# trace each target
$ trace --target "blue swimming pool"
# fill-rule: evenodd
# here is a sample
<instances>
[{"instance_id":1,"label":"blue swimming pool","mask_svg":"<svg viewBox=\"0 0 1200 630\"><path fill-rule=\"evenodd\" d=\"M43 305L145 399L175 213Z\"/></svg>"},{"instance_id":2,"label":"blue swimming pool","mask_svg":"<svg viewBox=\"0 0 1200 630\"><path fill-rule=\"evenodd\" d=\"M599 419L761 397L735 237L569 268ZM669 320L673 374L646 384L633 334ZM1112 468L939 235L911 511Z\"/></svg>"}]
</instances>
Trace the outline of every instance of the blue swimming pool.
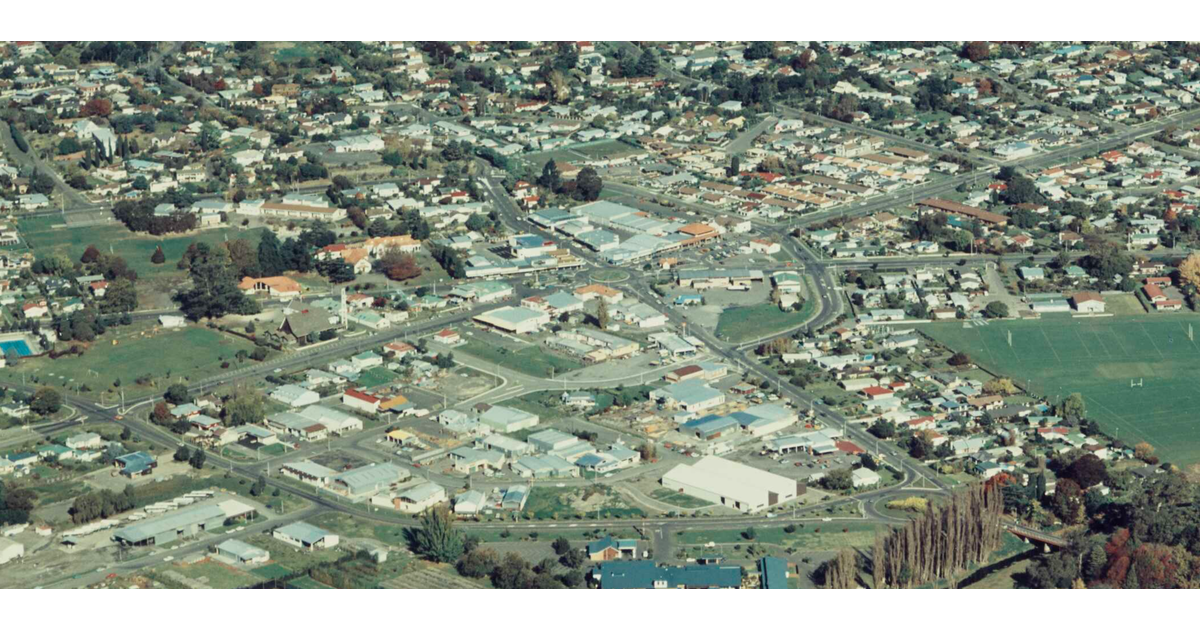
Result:
<instances>
[{"instance_id":1,"label":"blue swimming pool","mask_svg":"<svg viewBox=\"0 0 1200 630\"><path fill-rule=\"evenodd\" d=\"M22 339L12 340L0 341L0 353L6 354L11 350L15 351L20 356L31 356L33 352L28 343Z\"/></svg>"}]
</instances>

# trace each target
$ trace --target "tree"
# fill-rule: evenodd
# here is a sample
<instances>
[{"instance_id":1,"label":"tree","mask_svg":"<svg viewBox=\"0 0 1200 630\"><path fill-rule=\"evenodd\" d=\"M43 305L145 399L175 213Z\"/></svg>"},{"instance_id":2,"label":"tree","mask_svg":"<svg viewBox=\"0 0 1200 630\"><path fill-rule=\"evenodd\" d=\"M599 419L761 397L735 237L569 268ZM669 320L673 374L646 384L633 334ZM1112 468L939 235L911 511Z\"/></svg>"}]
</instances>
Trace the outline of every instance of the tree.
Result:
<instances>
[{"instance_id":1,"label":"tree","mask_svg":"<svg viewBox=\"0 0 1200 630\"><path fill-rule=\"evenodd\" d=\"M84 264L91 264L96 262L101 257L101 253L95 245L88 245L81 257L80 262Z\"/></svg>"},{"instance_id":2,"label":"tree","mask_svg":"<svg viewBox=\"0 0 1200 630\"><path fill-rule=\"evenodd\" d=\"M250 489L251 496L257 497L263 494L267 487L266 477L260 475Z\"/></svg>"},{"instance_id":3,"label":"tree","mask_svg":"<svg viewBox=\"0 0 1200 630\"><path fill-rule=\"evenodd\" d=\"M190 465L197 470L203 469L206 461L206 452L201 448L195 448L189 460Z\"/></svg>"},{"instance_id":4,"label":"tree","mask_svg":"<svg viewBox=\"0 0 1200 630\"><path fill-rule=\"evenodd\" d=\"M1157 457L1154 455L1155 451L1155 447L1144 441L1135 445L1134 450L1135 457L1147 463L1157 463Z\"/></svg>"},{"instance_id":5,"label":"tree","mask_svg":"<svg viewBox=\"0 0 1200 630\"><path fill-rule=\"evenodd\" d=\"M1103 461L1093 454L1089 453L1077 459L1064 472L1064 476L1077 482L1081 488L1085 490L1095 485L1105 483L1108 478L1107 470Z\"/></svg>"},{"instance_id":6,"label":"tree","mask_svg":"<svg viewBox=\"0 0 1200 630\"><path fill-rule=\"evenodd\" d=\"M596 318L598 327L603 330L607 330L610 323L610 316L608 312L607 302L603 299L600 299L597 309Z\"/></svg>"},{"instance_id":7,"label":"tree","mask_svg":"<svg viewBox=\"0 0 1200 630\"><path fill-rule=\"evenodd\" d=\"M419 277L422 273L422 269L413 255L402 252L397 248L391 248L379 259L378 266L388 278L394 281L403 281Z\"/></svg>"},{"instance_id":8,"label":"tree","mask_svg":"<svg viewBox=\"0 0 1200 630\"><path fill-rule=\"evenodd\" d=\"M977 62L988 58L990 51L990 47L988 43L983 41L973 41L965 44L962 51L962 56L973 62Z\"/></svg>"},{"instance_id":9,"label":"tree","mask_svg":"<svg viewBox=\"0 0 1200 630\"><path fill-rule=\"evenodd\" d=\"M187 445L180 445L173 456L174 461L179 462L187 461L191 459L191 451Z\"/></svg>"},{"instance_id":10,"label":"tree","mask_svg":"<svg viewBox=\"0 0 1200 630\"><path fill-rule=\"evenodd\" d=\"M890 421L879 419L872 424L868 430L871 434L881 439L888 439L895 436L896 432L895 425Z\"/></svg>"},{"instance_id":11,"label":"tree","mask_svg":"<svg viewBox=\"0 0 1200 630\"><path fill-rule=\"evenodd\" d=\"M476 547L463 555L457 564L457 569L460 574L466 577L478 579L490 575L496 568L499 563L499 556L493 548Z\"/></svg>"},{"instance_id":12,"label":"tree","mask_svg":"<svg viewBox=\"0 0 1200 630\"><path fill-rule=\"evenodd\" d=\"M224 420L231 426L237 426L260 423L266 417L266 410L264 397L258 391L251 388L241 388L225 403L224 412Z\"/></svg>"},{"instance_id":13,"label":"tree","mask_svg":"<svg viewBox=\"0 0 1200 630\"><path fill-rule=\"evenodd\" d=\"M61 409L63 401L62 395L55 389L48 387L40 387L34 394L29 403L30 411L44 417L52 415L56 413Z\"/></svg>"},{"instance_id":14,"label":"tree","mask_svg":"<svg viewBox=\"0 0 1200 630\"><path fill-rule=\"evenodd\" d=\"M853 476L850 468L840 468L828 472L821 480L822 485L828 489L836 491L850 490L853 486Z\"/></svg>"},{"instance_id":15,"label":"tree","mask_svg":"<svg viewBox=\"0 0 1200 630\"><path fill-rule=\"evenodd\" d=\"M1085 417L1086 413L1086 406L1083 398L1081 394L1077 392L1071 394L1060 403L1059 408L1059 414L1068 420L1077 421Z\"/></svg>"},{"instance_id":16,"label":"tree","mask_svg":"<svg viewBox=\"0 0 1200 630\"><path fill-rule=\"evenodd\" d=\"M1055 515L1067 525L1073 525L1082 522L1085 514L1084 510L1083 493L1078 483L1071 479L1060 479L1057 483L1053 497L1053 510Z\"/></svg>"},{"instance_id":17,"label":"tree","mask_svg":"<svg viewBox=\"0 0 1200 630\"><path fill-rule=\"evenodd\" d=\"M258 303L240 290L232 268L228 254L223 248L212 248L206 243L193 243L195 250L189 247L190 255L184 254L192 285L190 289L179 292L176 296L185 314L194 321L203 318L217 318L231 312L244 315L257 313L260 309Z\"/></svg>"},{"instance_id":18,"label":"tree","mask_svg":"<svg viewBox=\"0 0 1200 630\"><path fill-rule=\"evenodd\" d=\"M592 166L582 168L576 178L576 190L580 199L587 201L593 201L597 200L603 187L603 183L596 170Z\"/></svg>"},{"instance_id":19,"label":"tree","mask_svg":"<svg viewBox=\"0 0 1200 630\"><path fill-rule=\"evenodd\" d=\"M84 104L79 111L80 115L86 117L108 117L112 112L112 103L106 99L100 98L93 98Z\"/></svg>"},{"instance_id":20,"label":"tree","mask_svg":"<svg viewBox=\"0 0 1200 630\"><path fill-rule=\"evenodd\" d=\"M996 378L988 381L983 385L983 393L990 395L1012 395L1017 393L1017 388L1011 379L1005 378Z\"/></svg>"},{"instance_id":21,"label":"tree","mask_svg":"<svg viewBox=\"0 0 1200 630\"><path fill-rule=\"evenodd\" d=\"M645 48L636 63L635 71L638 75L644 77L652 77L656 75L658 71L659 62L657 56L652 48Z\"/></svg>"},{"instance_id":22,"label":"tree","mask_svg":"<svg viewBox=\"0 0 1200 630\"><path fill-rule=\"evenodd\" d=\"M561 176L559 170L555 161L551 158L543 167L542 173L537 182L542 188L550 192L557 192L562 186Z\"/></svg>"},{"instance_id":23,"label":"tree","mask_svg":"<svg viewBox=\"0 0 1200 630\"><path fill-rule=\"evenodd\" d=\"M947 360L947 364L952 366L959 367L965 366L971 363L970 357L965 353L961 352L957 352Z\"/></svg>"},{"instance_id":24,"label":"tree","mask_svg":"<svg viewBox=\"0 0 1200 630\"><path fill-rule=\"evenodd\" d=\"M452 563L463 555L464 543L461 533L456 529L454 517L446 506L437 506L426 511L419 520L420 527L406 529L406 534L413 552L435 562Z\"/></svg>"},{"instance_id":25,"label":"tree","mask_svg":"<svg viewBox=\"0 0 1200 630\"><path fill-rule=\"evenodd\" d=\"M855 588L858 572L857 557L854 551L848 548L841 548L835 557L824 564L819 572L823 576L822 587L828 589L846 589Z\"/></svg>"},{"instance_id":26,"label":"tree","mask_svg":"<svg viewBox=\"0 0 1200 630\"><path fill-rule=\"evenodd\" d=\"M138 297L135 285L128 278L121 277L113 280L109 285L99 305L101 313L129 313L138 309Z\"/></svg>"},{"instance_id":27,"label":"tree","mask_svg":"<svg viewBox=\"0 0 1200 630\"><path fill-rule=\"evenodd\" d=\"M992 301L985 306L984 313L987 318L1006 318L1010 314L1008 305L999 301Z\"/></svg>"},{"instance_id":28,"label":"tree","mask_svg":"<svg viewBox=\"0 0 1200 630\"><path fill-rule=\"evenodd\" d=\"M572 550L572 546L567 538L560 536L553 542L552 547L555 553L561 556Z\"/></svg>"},{"instance_id":29,"label":"tree","mask_svg":"<svg viewBox=\"0 0 1200 630\"><path fill-rule=\"evenodd\" d=\"M179 383L176 383L169 386L164 395L164 399L169 403L177 405L187 403L190 399L187 386Z\"/></svg>"},{"instance_id":30,"label":"tree","mask_svg":"<svg viewBox=\"0 0 1200 630\"><path fill-rule=\"evenodd\" d=\"M1180 278L1184 283L1200 289L1200 253L1192 253L1179 265L1179 274Z\"/></svg>"},{"instance_id":31,"label":"tree","mask_svg":"<svg viewBox=\"0 0 1200 630\"><path fill-rule=\"evenodd\" d=\"M165 255L160 244L160 246L156 247L156 248L151 257L152 264L159 265L165 263Z\"/></svg>"},{"instance_id":32,"label":"tree","mask_svg":"<svg viewBox=\"0 0 1200 630\"><path fill-rule=\"evenodd\" d=\"M266 276L273 276L281 274L285 269L284 261L279 248L280 244L274 232L268 229L263 231L257 251L258 266L262 274Z\"/></svg>"}]
</instances>

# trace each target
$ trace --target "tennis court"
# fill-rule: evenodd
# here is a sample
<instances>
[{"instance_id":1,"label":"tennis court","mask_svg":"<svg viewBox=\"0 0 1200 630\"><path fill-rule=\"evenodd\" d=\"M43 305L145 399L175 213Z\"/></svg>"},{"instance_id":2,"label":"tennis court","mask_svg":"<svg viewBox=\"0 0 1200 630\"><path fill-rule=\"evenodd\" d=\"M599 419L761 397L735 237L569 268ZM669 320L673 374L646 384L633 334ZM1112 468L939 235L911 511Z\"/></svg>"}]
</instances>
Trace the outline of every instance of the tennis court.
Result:
<instances>
[{"instance_id":1,"label":"tennis court","mask_svg":"<svg viewBox=\"0 0 1200 630\"><path fill-rule=\"evenodd\" d=\"M1143 440L1152 444L1161 458L1181 465L1200 461L1200 420L1196 413L1200 399L1200 319L1194 315L1159 315L1100 318L1051 317L1036 321L1005 321L964 328L961 322L920 326L921 330L955 350L967 352L974 362L1054 401L1076 391L1084 396L1089 417L1099 422L1106 432L1131 445ZM1188 338L1188 324L1193 326L1197 341ZM1012 344L1007 341L1011 330Z\"/></svg>"}]
</instances>

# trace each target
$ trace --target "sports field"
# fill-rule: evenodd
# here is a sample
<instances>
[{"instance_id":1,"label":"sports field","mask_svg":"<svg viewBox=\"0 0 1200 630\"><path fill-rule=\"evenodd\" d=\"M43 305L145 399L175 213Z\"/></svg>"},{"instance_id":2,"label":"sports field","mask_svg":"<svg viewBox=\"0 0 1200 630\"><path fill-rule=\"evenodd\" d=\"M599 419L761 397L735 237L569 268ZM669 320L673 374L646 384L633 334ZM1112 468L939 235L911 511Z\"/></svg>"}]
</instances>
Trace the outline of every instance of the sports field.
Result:
<instances>
[{"instance_id":1,"label":"sports field","mask_svg":"<svg viewBox=\"0 0 1200 630\"><path fill-rule=\"evenodd\" d=\"M953 349L968 353L974 362L1054 400L1078 391L1084 397L1089 417L1100 423L1106 432L1130 445L1143 440L1153 445L1161 459L1183 465L1200 462L1200 420L1197 416L1197 406L1200 402L1200 316L1166 314L1099 318L1052 317L1036 321L1003 321L964 328L961 322L925 325L918 328ZM1188 340L1188 324L1195 328L1196 341ZM1008 331L1012 332L1012 346L1008 345ZM1143 385L1131 388L1131 380Z\"/></svg>"},{"instance_id":2,"label":"sports field","mask_svg":"<svg viewBox=\"0 0 1200 630\"><path fill-rule=\"evenodd\" d=\"M215 246L228 239L242 238L248 240L253 248L257 247L262 228L245 230L235 227L207 229L183 235L158 237L133 233L119 223L78 227L66 227L61 217L45 216L18 221L22 239L41 257L61 253L76 262L88 246L93 244L107 253L111 247L112 253L122 256L140 278L147 279L167 274L184 275L175 266L189 245L196 240ZM162 246L166 260L165 264L155 265L149 261L157 246Z\"/></svg>"}]
</instances>

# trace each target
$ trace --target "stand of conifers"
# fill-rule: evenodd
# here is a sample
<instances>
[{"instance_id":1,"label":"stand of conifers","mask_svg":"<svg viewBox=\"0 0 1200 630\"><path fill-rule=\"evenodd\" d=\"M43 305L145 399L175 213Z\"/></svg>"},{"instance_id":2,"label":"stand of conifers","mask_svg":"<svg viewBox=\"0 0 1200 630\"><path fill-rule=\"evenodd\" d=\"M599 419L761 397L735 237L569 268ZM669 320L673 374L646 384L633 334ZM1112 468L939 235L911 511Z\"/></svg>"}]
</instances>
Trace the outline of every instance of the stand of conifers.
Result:
<instances>
[{"instance_id":1,"label":"stand of conifers","mask_svg":"<svg viewBox=\"0 0 1200 630\"><path fill-rule=\"evenodd\" d=\"M1002 530L1000 521L1003 507L1002 493L994 486L989 484L976 484L952 495L950 503L941 507L932 507L903 527L876 535L873 556L873 579L875 588L907 588L942 579L949 579L972 564L981 564L999 547Z\"/></svg>"}]
</instances>

